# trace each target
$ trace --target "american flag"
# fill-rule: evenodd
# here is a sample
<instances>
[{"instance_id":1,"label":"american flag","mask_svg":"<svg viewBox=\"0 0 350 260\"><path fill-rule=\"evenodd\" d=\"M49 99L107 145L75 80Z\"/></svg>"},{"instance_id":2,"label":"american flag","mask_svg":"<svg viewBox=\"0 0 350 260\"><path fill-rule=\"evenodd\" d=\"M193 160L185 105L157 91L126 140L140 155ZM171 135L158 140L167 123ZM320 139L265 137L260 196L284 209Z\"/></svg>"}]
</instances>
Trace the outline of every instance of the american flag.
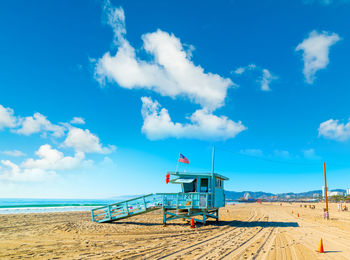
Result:
<instances>
[{"instance_id":1,"label":"american flag","mask_svg":"<svg viewBox=\"0 0 350 260\"><path fill-rule=\"evenodd\" d=\"M188 159L182 154L180 152L178 161L184 163L189 164L190 163Z\"/></svg>"}]
</instances>

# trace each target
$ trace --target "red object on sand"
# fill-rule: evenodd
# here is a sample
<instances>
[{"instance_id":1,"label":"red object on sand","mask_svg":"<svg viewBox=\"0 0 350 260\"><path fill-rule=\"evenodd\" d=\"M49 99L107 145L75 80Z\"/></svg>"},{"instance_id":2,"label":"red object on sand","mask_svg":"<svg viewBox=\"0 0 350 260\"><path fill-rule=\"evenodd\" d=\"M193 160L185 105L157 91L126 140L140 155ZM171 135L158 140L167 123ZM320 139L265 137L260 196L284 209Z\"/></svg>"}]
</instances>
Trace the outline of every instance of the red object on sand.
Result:
<instances>
[{"instance_id":1,"label":"red object on sand","mask_svg":"<svg viewBox=\"0 0 350 260\"><path fill-rule=\"evenodd\" d=\"M196 227L194 221L192 217L191 224L191 228L194 229Z\"/></svg>"},{"instance_id":2,"label":"red object on sand","mask_svg":"<svg viewBox=\"0 0 350 260\"><path fill-rule=\"evenodd\" d=\"M321 253L325 253L324 252L323 244L322 237L319 244L319 247L317 251L317 252Z\"/></svg>"}]
</instances>

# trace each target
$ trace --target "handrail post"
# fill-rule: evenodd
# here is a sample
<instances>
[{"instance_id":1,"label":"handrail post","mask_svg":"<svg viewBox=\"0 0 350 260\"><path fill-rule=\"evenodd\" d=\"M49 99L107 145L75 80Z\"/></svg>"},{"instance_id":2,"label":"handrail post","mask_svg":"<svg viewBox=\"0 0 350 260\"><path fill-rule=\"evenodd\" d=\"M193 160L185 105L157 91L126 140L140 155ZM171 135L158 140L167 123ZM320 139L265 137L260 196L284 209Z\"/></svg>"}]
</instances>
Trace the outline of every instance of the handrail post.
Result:
<instances>
[{"instance_id":1,"label":"handrail post","mask_svg":"<svg viewBox=\"0 0 350 260\"><path fill-rule=\"evenodd\" d=\"M209 193L206 193L206 210L208 207Z\"/></svg>"},{"instance_id":2,"label":"handrail post","mask_svg":"<svg viewBox=\"0 0 350 260\"><path fill-rule=\"evenodd\" d=\"M144 196L143 199L145 210L147 209L145 198Z\"/></svg>"},{"instance_id":3,"label":"handrail post","mask_svg":"<svg viewBox=\"0 0 350 260\"><path fill-rule=\"evenodd\" d=\"M179 205L179 193L177 193L177 200L176 209L178 209Z\"/></svg>"},{"instance_id":4,"label":"handrail post","mask_svg":"<svg viewBox=\"0 0 350 260\"><path fill-rule=\"evenodd\" d=\"M112 219L110 208L110 205L108 205L108 213L109 219Z\"/></svg>"},{"instance_id":5,"label":"handrail post","mask_svg":"<svg viewBox=\"0 0 350 260\"><path fill-rule=\"evenodd\" d=\"M193 208L194 196L195 193L191 193L191 208Z\"/></svg>"},{"instance_id":6,"label":"handrail post","mask_svg":"<svg viewBox=\"0 0 350 260\"><path fill-rule=\"evenodd\" d=\"M92 217L92 221L95 222L94 214L94 210L92 208L91 213Z\"/></svg>"},{"instance_id":7,"label":"handrail post","mask_svg":"<svg viewBox=\"0 0 350 260\"><path fill-rule=\"evenodd\" d=\"M128 203L126 201L125 203L127 215L129 215Z\"/></svg>"}]
</instances>

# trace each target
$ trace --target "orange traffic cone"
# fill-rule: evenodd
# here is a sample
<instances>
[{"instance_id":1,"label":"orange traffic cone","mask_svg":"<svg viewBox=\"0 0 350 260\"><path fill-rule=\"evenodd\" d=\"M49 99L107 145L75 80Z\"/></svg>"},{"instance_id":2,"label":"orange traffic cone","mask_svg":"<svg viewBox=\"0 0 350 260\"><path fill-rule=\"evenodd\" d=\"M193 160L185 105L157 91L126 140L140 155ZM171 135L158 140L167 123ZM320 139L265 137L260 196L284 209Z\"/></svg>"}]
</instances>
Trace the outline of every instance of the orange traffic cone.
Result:
<instances>
[{"instance_id":1,"label":"orange traffic cone","mask_svg":"<svg viewBox=\"0 0 350 260\"><path fill-rule=\"evenodd\" d=\"M192 217L191 223L191 227L192 229L196 227L194 221Z\"/></svg>"},{"instance_id":2,"label":"orange traffic cone","mask_svg":"<svg viewBox=\"0 0 350 260\"><path fill-rule=\"evenodd\" d=\"M322 237L319 243L319 246L317 252L321 253L325 253L324 252L323 244Z\"/></svg>"}]
</instances>

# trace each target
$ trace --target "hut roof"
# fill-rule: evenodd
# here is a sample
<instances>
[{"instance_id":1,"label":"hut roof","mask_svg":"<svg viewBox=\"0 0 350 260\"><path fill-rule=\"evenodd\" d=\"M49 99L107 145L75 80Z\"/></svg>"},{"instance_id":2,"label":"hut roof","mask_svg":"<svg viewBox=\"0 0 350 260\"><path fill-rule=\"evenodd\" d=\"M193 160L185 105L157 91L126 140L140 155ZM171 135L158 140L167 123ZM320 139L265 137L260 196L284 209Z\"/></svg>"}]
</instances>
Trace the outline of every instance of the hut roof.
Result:
<instances>
[{"instance_id":1,"label":"hut roof","mask_svg":"<svg viewBox=\"0 0 350 260\"><path fill-rule=\"evenodd\" d=\"M167 172L170 174L175 176L184 177L210 177L214 175L216 177L223 180L228 180L230 179L226 177L217 173L200 173L182 172Z\"/></svg>"}]
</instances>

